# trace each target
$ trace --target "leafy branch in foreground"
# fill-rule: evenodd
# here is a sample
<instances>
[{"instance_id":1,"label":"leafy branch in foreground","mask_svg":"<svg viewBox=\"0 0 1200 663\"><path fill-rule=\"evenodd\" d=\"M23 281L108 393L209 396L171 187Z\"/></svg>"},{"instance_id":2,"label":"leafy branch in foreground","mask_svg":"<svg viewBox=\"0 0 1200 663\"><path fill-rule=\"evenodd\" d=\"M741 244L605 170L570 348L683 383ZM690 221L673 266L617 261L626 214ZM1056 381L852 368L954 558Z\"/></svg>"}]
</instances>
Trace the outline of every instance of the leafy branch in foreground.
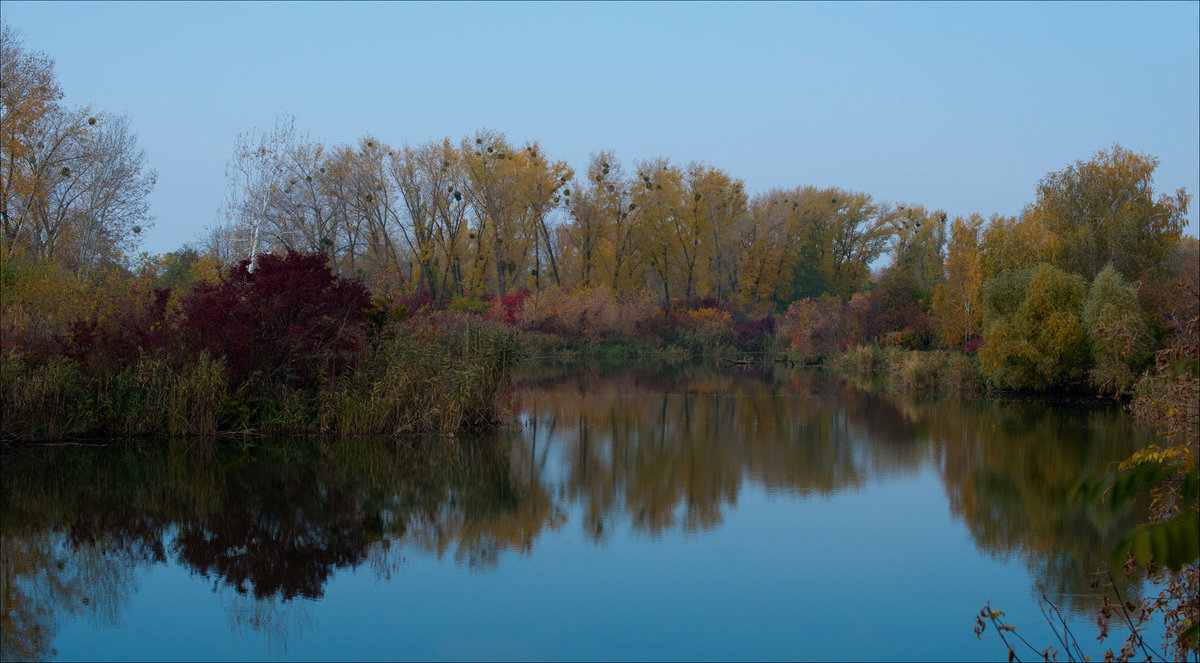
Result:
<instances>
[{"instance_id":1,"label":"leafy branch in foreground","mask_svg":"<svg viewBox=\"0 0 1200 663\"><path fill-rule=\"evenodd\" d=\"M1162 607L1158 602L1139 605L1122 597L1115 580L1109 571L1108 592L1104 597L1104 603L1097 616L1097 625L1100 631L1097 640L1103 641L1108 635L1112 619L1118 616L1118 623L1130 630L1119 652L1115 653L1111 648L1104 653L1103 661L1129 661L1143 655L1145 661L1166 660L1162 654L1147 643L1142 634L1151 620L1156 609ZM1007 647L1009 661L1021 661L1014 643L1022 645L1035 655L1046 661L1058 661L1060 650L1053 646L1038 649L1016 631L1016 626L1004 623L1005 612L992 609L989 602L976 616L974 632L980 639L990 624ZM1092 657L1086 654L1072 630L1066 617L1055 603L1047 595L1039 582L1039 607L1068 661L1092 661ZM1098 578L1091 585L1095 589L1100 583ZM1127 565L1127 571L1132 572L1134 565Z\"/></svg>"}]
</instances>

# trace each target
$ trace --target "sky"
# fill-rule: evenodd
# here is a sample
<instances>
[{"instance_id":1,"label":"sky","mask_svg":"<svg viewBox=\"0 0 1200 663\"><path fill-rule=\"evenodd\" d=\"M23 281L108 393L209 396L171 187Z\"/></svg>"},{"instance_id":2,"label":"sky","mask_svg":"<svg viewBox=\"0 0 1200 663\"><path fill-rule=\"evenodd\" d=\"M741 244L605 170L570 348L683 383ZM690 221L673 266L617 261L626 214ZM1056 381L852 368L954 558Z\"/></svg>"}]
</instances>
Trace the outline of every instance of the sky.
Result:
<instances>
[{"instance_id":1,"label":"sky","mask_svg":"<svg viewBox=\"0 0 1200 663\"><path fill-rule=\"evenodd\" d=\"M52 56L67 103L127 116L159 178L150 204L155 220L141 248L154 253L173 251L215 223L226 192L225 168L239 133L270 128L281 113L293 114L299 130L327 143L355 142L368 133L393 146L466 136L481 128L503 131L512 142L538 141L546 154L584 171L590 152L611 149L623 164L664 155L676 163L702 161L742 179L751 193L799 185L834 186L868 193L880 201L919 204L951 214L1015 215L1035 199L1038 180L1115 144L1159 158L1155 189L1169 194L1184 186L1193 196L1186 233L1197 236L1196 192L1200 191L1200 3L573 3L72 3L3 1L3 21L22 32L26 48Z\"/></svg>"}]
</instances>

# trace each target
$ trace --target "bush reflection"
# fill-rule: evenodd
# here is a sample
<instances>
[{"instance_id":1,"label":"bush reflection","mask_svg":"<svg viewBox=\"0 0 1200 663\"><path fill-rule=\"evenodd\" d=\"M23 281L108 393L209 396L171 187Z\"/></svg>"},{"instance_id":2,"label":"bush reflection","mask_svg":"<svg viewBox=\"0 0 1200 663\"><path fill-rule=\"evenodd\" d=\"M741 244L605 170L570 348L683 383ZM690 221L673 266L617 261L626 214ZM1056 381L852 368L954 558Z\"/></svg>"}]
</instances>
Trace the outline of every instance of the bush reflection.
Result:
<instances>
[{"instance_id":1,"label":"bush reflection","mask_svg":"<svg viewBox=\"0 0 1200 663\"><path fill-rule=\"evenodd\" d=\"M3 453L0 536L3 553L3 658L23 659L52 657L52 637L66 618L116 620L134 588L135 569L171 560L213 580L218 590L271 606L297 598L317 599L337 570L365 565L387 579L408 554L418 551L486 570L507 554L532 552L539 537L574 521L597 544L624 528L648 537L717 527L748 482L800 499L858 489L874 480L934 469L944 484L952 514L966 524L979 547L996 556L1019 555L1051 592L1075 609L1087 609L1090 579L1128 516L1063 501L1066 490L1081 475L1104 472L1147 440L1116 408L1027 402L923 400L891 395L815 372L651 363L631 371L629 365L529 366L512 402L523 424L482 439L294 439L22 449Z\"/></svg>"}]
</instances>

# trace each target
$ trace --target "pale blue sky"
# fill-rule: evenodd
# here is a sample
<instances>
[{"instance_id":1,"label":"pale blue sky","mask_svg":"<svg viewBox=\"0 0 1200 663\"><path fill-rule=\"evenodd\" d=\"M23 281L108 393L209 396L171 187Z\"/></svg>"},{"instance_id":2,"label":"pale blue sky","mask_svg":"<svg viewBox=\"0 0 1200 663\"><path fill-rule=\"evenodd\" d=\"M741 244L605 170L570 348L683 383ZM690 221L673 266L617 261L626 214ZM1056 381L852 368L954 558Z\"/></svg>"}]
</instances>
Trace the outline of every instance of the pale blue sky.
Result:
<instances>
[{"instance_id":1,"label":"pale blue sky","mask_svg":"<svg viewBox=\"0 0 1200 663\"><path fill-rule=\"evenodd\" d=\"M174 250L214 221L225 191L224 169L238 132L270 126L279 112L293 113L301 130L329 142L352 141L369 132L392 144L462 136L484 127L504 131L513 141L538 140L549 154L582 169L590 151L612 148L623 163L664 154L676 162L705 161L743 179L752 192L776 186L837 186L960 214L1014 214L1034 198L1038 179L1115 143L1159 157L1158 190L1200 192L1200 2L1019 4L629 3L439 4L203 3L32 3L4 0L3 20L23 32L27 47L53 56L68 102L129 115L159 179L151 204L156 223L142 248L155 252ZM1198 234L1195 199L1186 232Z\"/></svg>"}]
</instances>

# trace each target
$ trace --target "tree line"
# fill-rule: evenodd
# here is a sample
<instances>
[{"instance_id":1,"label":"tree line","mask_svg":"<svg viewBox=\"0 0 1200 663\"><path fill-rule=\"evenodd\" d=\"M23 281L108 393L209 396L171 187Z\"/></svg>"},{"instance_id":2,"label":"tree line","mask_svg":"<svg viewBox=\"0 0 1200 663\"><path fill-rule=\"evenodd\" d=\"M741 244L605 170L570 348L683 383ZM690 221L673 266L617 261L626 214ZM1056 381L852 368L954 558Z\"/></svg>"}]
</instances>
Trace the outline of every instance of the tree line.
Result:
<instances>
[{"instance_id":1,"label":"tree line","mask_svg":"<svg viewBox=\"0 0 1200 663\"><path fill-rule=\"evenodd\" d=\"M482 130L458 141L448 138L395 148L370 135L353 144L332 145L298 134L291 119L284 117L272 131L239 136L229 170L230 197L224 222L203 238L204 250L231 262L264 249L322 252L344 273L358 276L380 292L426 292L433 298L504 296L515 291L604 286L622 294L648 287L665 306L710 298L784 305L797 298L831 292L847 296L867 284L872 263L890 249L925 280L935 279L945 238L945 213L876 201L866 193L808 186L749 195L742 180L706 163L675 164L663 157L636 161L627 169L612 151L593 152L585 171L577 174L565 161L552 159L537 142L513 143L501 132Z\"/></svg>"},{"instance_id":2,"label":"tree line","mask_svg":"<svg viewBox=\"0 0 1200 663\"><path fill-rule=\"evenodd\" d=\"M886 277L903 278L943 324L942 337L949 346L980 333L983 284L1006 270L1047 263L1091 281L1108 265L1129 282L1163 267L1181 236L1190 197L1183 189L1172 195L1155 195L1152 182L1158 159L1116 146L1047 176L1038 184L1037 199L1016 216L956 217L919 205L882 202L863 192L805 186L748 194L743 181L718 168L698 162L680 166L662 157L634 162L628 171L611 151L594 152L583 174L547 155L537 142L515 144L502 133L482 130L457 142L449 138L394 148L369 135L354 144L332 145L299 135L286 119L273 132L239 137L231 170L228 220L205 239L206 251L232 261L263 249L321 252L345 275L359 277L381 293L423 292L440 301L456 296L501 297L519 290L607 287L619 294L647 288L665 307L709 298L784 309L793 301L829 293L844 300L878 285ZM886 269L872 276L872 264L890 254Z\"/></svg>"}]
</instances>

